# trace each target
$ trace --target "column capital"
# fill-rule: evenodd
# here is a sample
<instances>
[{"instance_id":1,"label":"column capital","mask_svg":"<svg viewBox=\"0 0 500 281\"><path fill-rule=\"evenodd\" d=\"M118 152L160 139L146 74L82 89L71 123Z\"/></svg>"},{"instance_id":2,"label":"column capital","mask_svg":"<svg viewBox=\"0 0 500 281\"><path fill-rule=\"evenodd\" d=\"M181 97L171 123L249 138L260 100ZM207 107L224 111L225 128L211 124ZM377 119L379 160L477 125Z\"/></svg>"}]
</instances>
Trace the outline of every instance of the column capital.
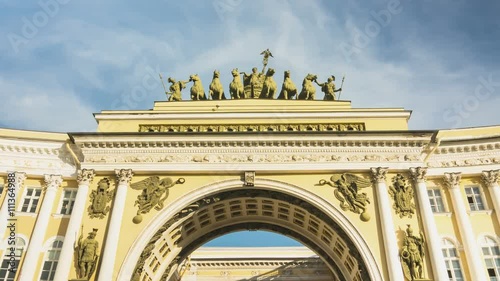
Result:
<instances>
[{"instance_id":1,"label":"column capital","mask_svg":"<svg viewBox=\"0 0 500 281\"><path fill-rule=\"evenodd\" d=\"M418 183L421 182L425 182L426 178L427 171L427 167L411 167L410 170L411 177L414 181Z\"/></svg>"},{"instance_id":2,"label":"column capital","mask_svg":"<svg viewBox=\"0 0 500 281\"><path fill-rule=\"evenodd\" d=\"M48 189L54 189L54 190L61 186L61 185L63 181L62 176L60 175L45 174L44 177L44 181L47 188Z\"/></svg>"},{"instance_id":3,"label":"column capital","mask_svg":"<svg viewBox=\"0 0 500 281\"><path fill-rule=\"evenodd\" d=\"M20 186L22 186L27 177L25 172L13 172L15 179L15 183L19 185Z\"/></svg>"},{"instance_id":4,"label":"column capital","mask_svg":"<svg viewBox=\"0 0 500 281\"><path fill-rule=\"evenodd\" d=\"M444 179L445 185L449 188L454 188L458 187L461 179L461 172L456 172L454 173L444 173Z\"/></svg>"},{"instance_id":5,"label":"column capital","mask_svg":"<svg viewBox=\"0 0 500 281\"><path fill-rule=\"evenodd\" d=\"M77 171L77 181L79 185L90 185L94 179L95 173L94 169L82 169Z\"/></svg>"},{"instance_id":6,"label":"column capital","mask_svg":"<svg viewBox=\"0 0 500 281\"><path fill-rule=\"evenodd\" d=\"M491 170L489 171L483 171L481 177L485 185L489 187L490 186L494 186L492 185L497 184L500 179L500 170Z\"/></svg>"},{"instance_id":7,"label":"column capital","mask_svg":"<svg viewBox=\"0 0 500 281\"><path fill-rule=\"evenodd\" d=\"M378 167L374 168L371 168L372 178L373 182L377 183L378 182L385 182L386 180L386 175L388 171L388 168L386 167Z\"/></svg>"},{"instance_id":8,"label":"column capital","mask_svg":"<svg viewBox=\"0 0 500 281\"><path fill-rule=\"evenodd\" d=\"M132 179L133 174L131 169L122 169L118 170L118 168L115 172L119 184L124 184L128 185Z\"/></svg>"}]
</instances>

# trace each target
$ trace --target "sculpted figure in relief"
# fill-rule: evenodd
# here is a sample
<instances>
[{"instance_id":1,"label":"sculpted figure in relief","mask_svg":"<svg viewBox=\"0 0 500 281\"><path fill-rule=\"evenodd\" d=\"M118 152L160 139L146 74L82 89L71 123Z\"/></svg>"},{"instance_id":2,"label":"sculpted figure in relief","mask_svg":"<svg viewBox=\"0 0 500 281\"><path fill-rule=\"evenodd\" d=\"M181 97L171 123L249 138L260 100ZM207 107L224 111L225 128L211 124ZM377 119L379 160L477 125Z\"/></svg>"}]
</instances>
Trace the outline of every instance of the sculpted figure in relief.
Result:
<instances>
[{"instance_id":1,"label":"sculpted figure in relief","mask_svg":"<svg viewBox=\"0 0 500 281\"><path fill-rule=\"evenodd\" d=\"M419 237L413 235L413 230L410 225L407 225L406 236L403 242L403 247L400 254L402 260L403 270L404 274L407 279L412 281L419 280L423 278L423 270L424 246L425 240L423 235L421 232Z\"/></svg>"},{"instance_id":2,"label":"sculpted figure in relief","mask_svg":"<svg viewBox=\"0 0 500 281\"><path fill-rule=\"evenodd\" d=\"M107 178L102 178L98 183L97 189L92 191L90 195L91 200L91 204L88 209L90 218L98 218L103 219L108 212L110 208L108 204L111 200L113 195L113 191L109 190L110 186L110 180Z\"/></svg>"},{"instance_id":3,"label":"sculpted figure in relief","mask_svg":"<svg viewBox=\"0 0 500 281\"><path fill-rule=\"evenodd\" d=\"M137 190L142 190L142 192L137 198L135 202L134 206L138 206L137 215L133 219L134 223L140 223L142 220L142 214L146 214L154 208L157 210L161 210L164 206L163 203L167 198L169 194L168 189L176 184L181 184L185 182L185 178L181 178L174 182L171 178L167 177L160 180L159 176L153 176L146 179L136 183L130 185L131 188Z\"/></svg>"},{"instance_id":4,"label":"sculpted figure in relief","mask_svg":"<svg viewBox=\"0 0 500 281\"><path fill-rule=\"evenodd\" d=\"M78 277L84 280L89 280L95 269L97 265L99 243L95 239L98 229L93 229L93 231L89 233L87 238L82 241L82 234L81 234L78 242L77 251L77 255L78 273Z\"/></svg>"},{"instance_id":5,"label":"sculpted figure in relief","mask_svg":"<svg viewBox=\"0 0 500 281\"><path fill-rule=\"evenodd\" d=\"M263 69L261 73L259 73L257 68L255 67L253 68L252 69L252 73L248 74L244 72L240 72L240 74L243 74L244 86L245 98L259 98L262 88L263 84L265 67Z\"/></svg>"},{"instance_id":6,"label":"sculpted figure in relief","mask_svg":"<svg viewBox=\"0 0 500 281\"><path fill-rule=\"evenodd\" d=\"M330 181L322 180L319 181L319 185L323 185L327 184L335 188L334 195L340 202L340 207L344 210L349 210L360 215L361 221L367 221L370 219L370 215L366 212L367 206L370 201L366 193L361 193L360 190L367 187L371 186L371 182L353 174L345 173L339 176L335 175L330 178Z\"/></svg>"},{"instance_id":7,"label":"sculpted figure in relief","mask_svg":"<svg viewBox=\"0 0 500 281\"><path fill-rule=\"evenodd\" d=\"M389 192L394 201L394 208L396 212L401 218L405 216L411 218L415 211L415 205L412 201L414 196L413 195L413 190L410 183L408 183L404 176L398 173L392 180L392 186L389 187Z\"/></svg>"}]
</instances>

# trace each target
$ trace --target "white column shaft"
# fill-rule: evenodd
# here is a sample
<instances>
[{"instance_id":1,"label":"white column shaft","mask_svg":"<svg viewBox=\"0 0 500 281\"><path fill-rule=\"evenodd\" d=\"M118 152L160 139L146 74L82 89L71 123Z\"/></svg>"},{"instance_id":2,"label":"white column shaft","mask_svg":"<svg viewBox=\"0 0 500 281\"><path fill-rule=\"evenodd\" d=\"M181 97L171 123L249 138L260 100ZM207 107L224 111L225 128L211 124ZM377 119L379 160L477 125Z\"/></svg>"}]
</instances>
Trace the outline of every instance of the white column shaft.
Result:
<instances>
[{"instance_id":1,"label":"white column shaft","mask_svg":"<svg viewBox=\"0 0 500 281\"><path fill-rule=\"evenodd\" d=\"M59 259L54 280L68 280L71 267L73 259L75 242L78 235L81 224L85 210L86 202L89 189L88 183L79 185L77 193L71 215L65 235L64 240Z\"/></svg>"},{"instance_id":2,"label":"white column shaft","mask_svg":"<svg viewBox=\"0 0 500 281\"><path fill-rule=\"evenodd\" d=\"M494 207L496 216L499 223L500 223L500 187L498 183L496 182L490 185L489 184L490 194L491 195Z\"/></svg>"},{"instance_id":3,"label":"white column shaft","mask_svg":"<svg viewBox=\"0 0 500 281\"><path fill-rule=\"evenodd\" d=\"M382 227L382 233L384 244L386 260L389 273L389 280L396 281L405 280L403 274L401 261L400 261L396 235L393 222L388 195L388 191L386 183L382 181L377 181L376 186L377 201L378 205L379 215Z\"/></svg>"},{"instance_id":4,"label":"white column shaft","mask_svg":"<svg viewBox=\"0 0 500 281\"><path fill-rule=\"evenodd\" d=\"M423 181L416 182L417 188L417 198L419 206L420 214L423 222L424 230L430 250L430 258L433 272L434 280L439 281L448 281L449 279L447 274L447 270L442 251L442 246L440 237L437 228L431 206L428 196L426 183Z\"/></svg>"},{"instance_id":5,"label":"white column shaft","mask_svg":"<svg viewBox=\"0 0 500 281\"><path fill-rule=\"evenodd\" d=\"M20 199L18 196L19 190L20 190L25 177L25 173L18 173L14 172L7 175L7 180L3 188L4 198L2 205L0 209L0 241L4 239L8 224L9 219L13 219L9 213L15 211L16 205Z\"/></svg>"},{"instance_id":6,"label":"white column shaft","mask_svg":"<svg viewBox=\"0 0 500 281\"><path fill-rule=\"evenodd\" d=\"M43 200L35 225L24 260L19 277L19 281L30 281L35 280L34 276L42 248L53 205L57 189L61 182L56 180L52 182L47 186Z\"/></svg>"},{"instance_id":7,"label":"white column shaft","mask_svg":"<svg viewBox=\"0 0 500 281\"><path fill-rule=\"evenodd\" d=\"M98 278L99 281L103 281L116 280L113 276L113 272L115 263L115 258L117 250L119 240L118 238L120 233L121 223L125 206L125 201L128 187L128 183L120 183L117 188L116 195L114 201L109 225L104 246L104 252L101 259L101 264L99 273Z\"/></svg>"},{"instance_id":8,"label":"white column shaft","mask_svg":"<svg viewBox=\"0 0 500 281\"><path fill-rule=\"evenodd\" d=\"M459 186L456 185L450 188L449 188L452 200L453 208L456 215L457 221L465 252L466 256L467 262L471 276L475 280L489 280L486 276L486 271L483 265L482 260L483 260L478 247L467 212L462 197Z\"/></svg>"}]
</instances>

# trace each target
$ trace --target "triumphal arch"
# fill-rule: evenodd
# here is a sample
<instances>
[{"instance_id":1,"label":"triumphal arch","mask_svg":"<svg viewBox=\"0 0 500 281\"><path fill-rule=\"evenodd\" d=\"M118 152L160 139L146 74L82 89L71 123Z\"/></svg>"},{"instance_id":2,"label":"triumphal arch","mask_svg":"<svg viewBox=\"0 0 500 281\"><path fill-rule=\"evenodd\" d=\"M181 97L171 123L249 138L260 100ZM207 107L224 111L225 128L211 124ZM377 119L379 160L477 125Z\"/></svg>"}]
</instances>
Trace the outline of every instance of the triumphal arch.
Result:
<instances>
[{"instance_id":1,"label":"triumphal arch","mask_svg":"<svg viewBox=\"0 0 500 281\"><path fill-rule=\"evenodd\" d=\"M105 110L96 114L97 132L51 133L0 129L0 167L2 190L0 220L2 235L0 280L118 280L122 281L181 280L486 280L500 274L500 267L491 262L499 258L500 200L499 174L500 164L500 126L446 130L408 130L411 111L401 108L356 108L348 100L339 100L341 87L336 87L332 75L321 84L317 75L308 74L299 90L292 81L293 73L285 70L281 90L274 81L274 68L265 69L271 54L267 49L264 54L264 70L246 74L234 69L227 94L220 81L222 75L217 70L206 94L198 75L192 75L186 80L168 79L167 101L156 101L150 110ZM211 239L239 230L266 230L294 238L309 248L308 252L279 253L274 260L265 258L270 252L262 249L244 254L225 250L213 255L208 248L197 254L195 250ZM245 278L234 275L236 267L250 267ZM190 100L183 100L182 90L191 82ZM321 100L315 97L318 84L325 97ZM261 269L276 265L272 274Z\"/></svg>"}]
</instances>

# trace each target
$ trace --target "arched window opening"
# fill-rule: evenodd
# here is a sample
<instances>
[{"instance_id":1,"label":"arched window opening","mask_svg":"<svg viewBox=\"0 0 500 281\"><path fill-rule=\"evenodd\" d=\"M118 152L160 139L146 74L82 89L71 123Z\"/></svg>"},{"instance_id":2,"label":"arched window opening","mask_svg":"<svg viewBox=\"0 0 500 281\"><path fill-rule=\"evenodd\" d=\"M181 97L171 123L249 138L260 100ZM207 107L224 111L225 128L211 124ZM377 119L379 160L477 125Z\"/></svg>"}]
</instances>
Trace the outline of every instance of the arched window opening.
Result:
<instances>
[{"instance_id":1,"label":"arched window opening","mask_svg":"<svg viewBox=\"0 0 500 281\"><path fill-rule=\"evenodd\" d=\"M19 263L24 252L26 244L24 238L16 237L14 245L9 244L6 249L2 261L0 268L0 281L14 281L17 271L18 271ZM14 252L11 252L11 247L14 247Z\"/></svg>"},{"instance_id":2,"label":"arched window opening","mask_svg":"<svg viewBox=\"0 0 500 281\"><path fill-rule=\"evenodd\" d=\"M448 275L450 281L464 281L463 273L461 268L460 259L456 248L453 242L446 238L442 240L443 249L442 250L444 257Z\"/></svg>"},{"instance_id":3,"label":"arched window opening","mask_svg":"<svg viewBox=\"0 0 500 281\"><path fill-rule=\"evenodd\" d=\"M499 280L500 276L500 249L498 245L495 240L494 240L489 237L484 237L481 242L481 246L489 278L490 281L495 281Z\"/></svg>"},{"instance_id":4,"label":"arched window opening","mask_svg":"<svg viewBox=\"0 0 500 281\"><path fill-rule=\"evenodd\" d=\"M45 256L41 274L40 281L53 281L57 266L62 246L63 242L60 240L56 239L51 245L50 249L47 251Z\"/></svg>"}]
</instances>

